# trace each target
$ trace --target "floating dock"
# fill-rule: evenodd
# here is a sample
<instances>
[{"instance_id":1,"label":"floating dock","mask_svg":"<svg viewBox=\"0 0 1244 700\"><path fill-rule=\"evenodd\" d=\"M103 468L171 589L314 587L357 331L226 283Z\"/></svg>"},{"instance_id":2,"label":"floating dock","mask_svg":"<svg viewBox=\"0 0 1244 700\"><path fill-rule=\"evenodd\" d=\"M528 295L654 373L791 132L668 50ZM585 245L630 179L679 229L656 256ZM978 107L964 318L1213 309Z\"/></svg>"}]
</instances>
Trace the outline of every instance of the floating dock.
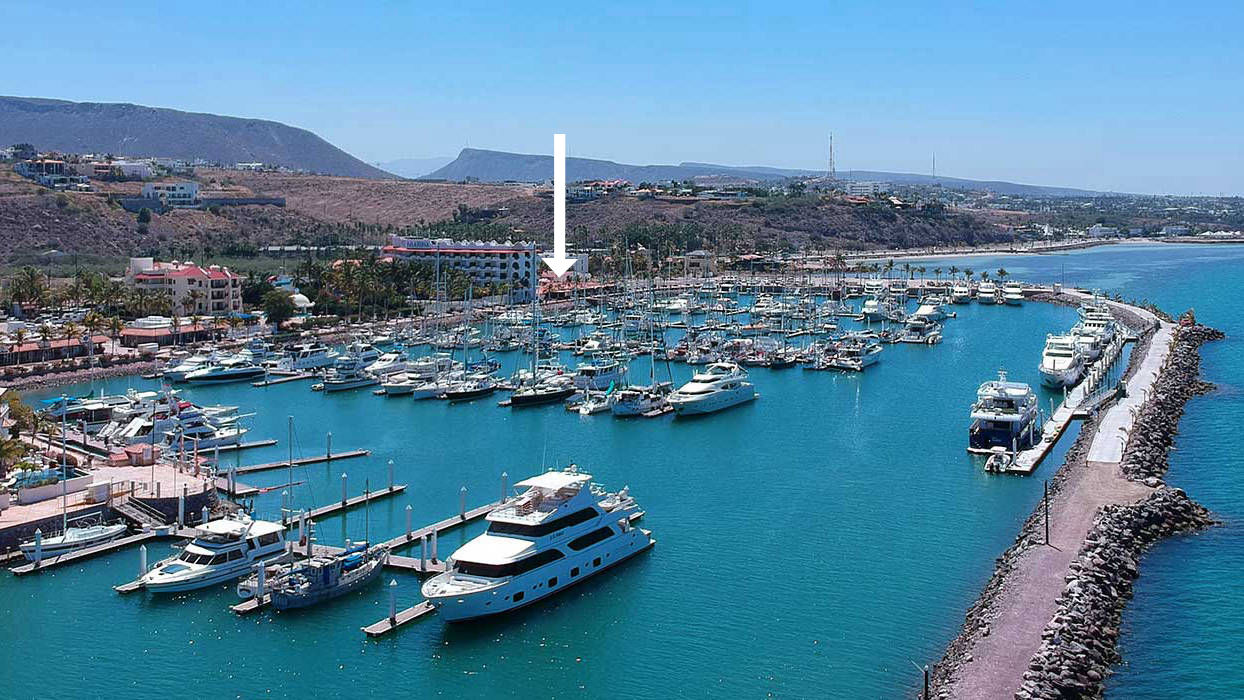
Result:
<instances>
[{"instance_id":1,"label":"floating dock","mask_svg":"<svg viewBox=\"0 0 1244 700\"><path fill-rule=\"evenodd\" d=\"M16 575L22 575L44 570L80 561L117 550L134 544L138 544L157 538L169 536L156 531L149 531L119 538L108 542L58 555L46 557L37 563L30 563L10 568L11 572Z\"/></svg>"},{"instance_id":2,"label":"floating dock","mask_svg":"<svg viewBox=\"0 0 1244 700\"><path fill-rule=\"evenodd\" d=\"M272 372L272 376L260 381L252 382L250 386L257 387L264 387L277 385L291 382L304 380L313 378L316 375L310 374L300 374L278 375Z\"/></svg>"},{"instance_id":3,"label":"floating dock","mask_svg":"<svg viewBox=\"0 0 1244 700\"><path fill-rule=\"evenodd\" d=\"M398 612L393 616L385 618L361 629L370 637L379 637L403 625L433 613L435 609L429 601L423 601L414 606Z\"/></svg>"},{"instance_id":4,"label":"floating dock","mask_svg":"<svg viewBox=\"0 0 1244 700\"><path fill-rule=\"evenodd\" d=\"M365 504L403 492L407 488L407 484L398 484L374 491L368 492L358 496L314 509L306 515L311 520L322 518L359 505Z\"/></svg>"},{"instance_id":5,"label":"floating dock","mask_svg":"<svg viewBox=\"0 0 1244 700\"><path fill-rule=\"evenodd\" d=\"M232 471L238 474L245 474L278 469L302 466L342 459L347 459L371 455L370 450L360 449L336 453L330 453L309 457L298 458L291 461L287 460L251 465L232 467L225 471Z\"/></svg>"},{"instance_id":6,"label":"floating dock","mask_svg":"<svg viewBox=\"0 0 1244 700\"><path fill-rule=\"evenodd\" d=\"M240 482L232 481L227 477L223 477L217 476L214 485L217 490L235 498L244 498L260 494L260 489Z\"/></svg>"},{"instance_id":7,"label":"floating dock","mask_svg":"<svg viewBox=\"0 0 1244 700\"><path fill-rule=\"evenodd\" d=\"M1041 439L1031 448L1020 451L1001 473L1025 475L1032 474L1066 431L1072 420L1085 418L1120 393L1119 384L1103 387L1111 369L1122 355L1122 350L1126 343L1134 339L1120 333L1097 361L1086 370L1086 378L1070 391L1062 403L1044 425Z\"/></svg>"}]
</instances>

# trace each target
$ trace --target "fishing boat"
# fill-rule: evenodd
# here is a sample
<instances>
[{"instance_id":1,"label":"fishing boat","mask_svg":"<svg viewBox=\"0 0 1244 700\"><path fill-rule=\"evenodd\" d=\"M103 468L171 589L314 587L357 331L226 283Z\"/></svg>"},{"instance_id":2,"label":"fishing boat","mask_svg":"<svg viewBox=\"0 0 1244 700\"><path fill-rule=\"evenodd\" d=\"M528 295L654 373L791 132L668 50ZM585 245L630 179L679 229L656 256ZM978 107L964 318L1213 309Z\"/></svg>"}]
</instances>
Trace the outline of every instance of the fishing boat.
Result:
<instances>
[{"instance_id":1,"label":"fishing boat","mask_svg":"<svg viewBox=\"0 0 1244 700\"><path fill-rule=\"evenodd\" d=\"M655 543L649 532L631 525L642 513L627 487L613 494L593 484L591 475L579 472L573 465L563 471L550 471L518 483L521 494L494 509L486 516L488 530L460 547L446 562L446 571L426 581L420 591L446 621L457 622L508 612L550 596L610 568L651 547Z\"/></svg>"},{"instance_id":2,"label":"fishing boat","mask_svg":"<svg viewBox=\"0 0 1244 700\"><path fill-rule=\"evenodd\" d=\"M1023 383L1008 381L1005 371L1000 371L998 379L985 382L978 388L976 400L970 411L969 451L986 453L996 447L1002 447L1014 452L1025 450L1037 443L1042 438L1037 397L1029 385Z\"/></svg>"},{"instance_id":3,"label":"fishing boat","mask_svg":"<svg viewBox=\"0 0 1244 700\"><path fill-rule=\"evenodd\" d=\"M389 548L382 544L370 546L366 543L349 544L340 554L319 555L300 561L283 565L269 566L265 573L262 592L269 594L272 607L278 611L306 607L361 589L378 579L389 556ZM238 597L249 598L259 592L259 577L256 572L237 585Z\"/></svg>"},{"instance_id":4,"label":"fishing boat","mask_svg":"<svg viewBox=\"0 0 1244 700\"><path fill-rule=\"evenodd\" d=\"M247 574L255 564L282 555L285 549L284 526L278 523L252 519L245 515L225 517L196 526L194 539L178 554L160 562L138 579L139 583L149 591L160 593L194 590L234 580Z\"/></svg>"}]
</instances>

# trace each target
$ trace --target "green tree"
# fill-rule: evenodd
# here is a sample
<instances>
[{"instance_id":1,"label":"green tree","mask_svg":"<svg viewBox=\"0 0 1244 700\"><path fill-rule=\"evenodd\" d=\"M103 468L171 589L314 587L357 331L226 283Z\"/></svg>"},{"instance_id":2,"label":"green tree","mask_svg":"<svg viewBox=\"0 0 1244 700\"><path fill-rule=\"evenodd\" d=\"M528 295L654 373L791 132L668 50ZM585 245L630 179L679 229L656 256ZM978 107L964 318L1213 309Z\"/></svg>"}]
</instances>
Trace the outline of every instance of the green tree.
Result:
<instances>
[{"instance_id":1,"label":"green tree","mask_svg":"<svg viewBox=\"0 0 1244 700\"><path fill-rule=\"evenodd\" d=\"M278 329L283 322L293 317L296 310L290 295L280 290L272 290L265 294L262 301L264 310L269 323L273 324Z\"/></svg>"},{"instance_id":2,"label":"green tree","mask_svg":"<svg viewBox=\"0 0 1244 700\"><path fill-rule=\"evenodd\" d=\"M138 213L137 218L137 222L140 224L149 224L152 218L152 210L146 207L142 207Z\"/></svg>"}]
</instances>

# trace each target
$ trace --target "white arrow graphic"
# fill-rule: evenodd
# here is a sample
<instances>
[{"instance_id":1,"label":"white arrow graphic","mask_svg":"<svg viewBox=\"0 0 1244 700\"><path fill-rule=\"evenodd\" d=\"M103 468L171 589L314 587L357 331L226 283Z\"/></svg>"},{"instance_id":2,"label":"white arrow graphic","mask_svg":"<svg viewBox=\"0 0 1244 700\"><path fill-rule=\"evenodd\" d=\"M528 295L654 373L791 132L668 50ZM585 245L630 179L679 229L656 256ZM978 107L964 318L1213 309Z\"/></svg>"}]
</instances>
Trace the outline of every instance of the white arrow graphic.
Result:
<instances>
[{"instance_id":1,"label":"white arrow graphic","mask_svg":"<svg viewBox=\"0 0 1244 700\"><path fill-rule=\"evenodd\" d=\"M566 195L565 134L554 134L554 256L542 258L544 262L559 279L575 264L576 258L566 258L565 209Z\"/></svg>"}]
</instances>

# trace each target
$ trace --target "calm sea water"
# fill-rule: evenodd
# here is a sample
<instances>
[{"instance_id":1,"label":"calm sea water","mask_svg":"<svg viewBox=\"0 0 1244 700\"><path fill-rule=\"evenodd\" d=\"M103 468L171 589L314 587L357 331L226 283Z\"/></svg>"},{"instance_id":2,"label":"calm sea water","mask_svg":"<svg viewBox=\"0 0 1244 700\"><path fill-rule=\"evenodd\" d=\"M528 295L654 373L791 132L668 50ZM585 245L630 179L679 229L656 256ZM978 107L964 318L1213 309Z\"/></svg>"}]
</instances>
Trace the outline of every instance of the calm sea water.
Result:
<instances>
[{"instance_id":1,"label":"calm sea water","mask_svg":"<svg viewBox=\"0 0 1244 700\"><path fill-rule=\"evenodd\" d=\"M386 482L389 459L407 494L319 524L320 542L387 537L403 531L408 503L419 525L457 512L459 488L466 486L470 505L498 497L502 470L514 481L547 465L574 461L612 489L630 485L659 544L652 552L550 601L495 621L449 627L433 616L379 641L366 640L358 628L387 615L387 593L380 586L305 612L237 617L226 609L237 597L226 587L173 597L119 596L110 588L135 576L139 553L132 549L31 578L0 577L0 643L21 653L0 655L12 697L177 695L295 697L327 688L344 697L427 694L461 697L755 697L879 697L910 693L919 681L914 664L935 660L1041 491L1041 478L989 477L965 453L968 408L978 384L1002 369L1033 385L1044 334L1071 325L1073 310L1030 303L1022 308L966 306L946 326L947 341L936 347L890 346L879 365L858 376L788 370L752 372L761 400L702 420L625 420L567 413L556 407L511 411L486 400L464 405L377 398L366 391L320 396L300 382L260 390L244 385L188 389L196 402L237 404L254 412L252 437L277 437L282 445L243 453L242 464L284 458L287 415L295 417L295 454L320 454L330 430L335 451L366 446L370 457L296 469L293 498L309 507L340 498L343 471L351 494ZM1126 666L1111 687L1119 697L1219 694L1225 666L1244 638L1244 605L1230 599L1232 566L1244 555L1234 524L1209 535L1170 542L1151 553L1125 631ZM1155 299L1172 309L1190 306L1230 333L1232 293L1244 248L1100 249L1061 256L960 261L979 270L1005 266L1015 278L1089 284ZM1206 374L1224 385L1223 395L1192 402L1171 478L1232 522L1241 480L1210 440L1244 412L1229 386L1244 362L1230 341L1207 349ZM399 606L418 602L418 580L397 574ZM114 391L150 382L123 379L69 388ZM481 530L475 525L440 541L445 554ZM284 484L286 472L248 475L254 486ZM72 659L53 674L24 672L30 664ZM258 511L276 513L282 496L277 491L258 498ZM674 381L685 381L691 370L675 364ZM646 381L647 358L631 369ZM1210 630L1222 638L1201 648ZM1060 461L1071 434L1052 458Z\"/></svg>"}]
</instances>

